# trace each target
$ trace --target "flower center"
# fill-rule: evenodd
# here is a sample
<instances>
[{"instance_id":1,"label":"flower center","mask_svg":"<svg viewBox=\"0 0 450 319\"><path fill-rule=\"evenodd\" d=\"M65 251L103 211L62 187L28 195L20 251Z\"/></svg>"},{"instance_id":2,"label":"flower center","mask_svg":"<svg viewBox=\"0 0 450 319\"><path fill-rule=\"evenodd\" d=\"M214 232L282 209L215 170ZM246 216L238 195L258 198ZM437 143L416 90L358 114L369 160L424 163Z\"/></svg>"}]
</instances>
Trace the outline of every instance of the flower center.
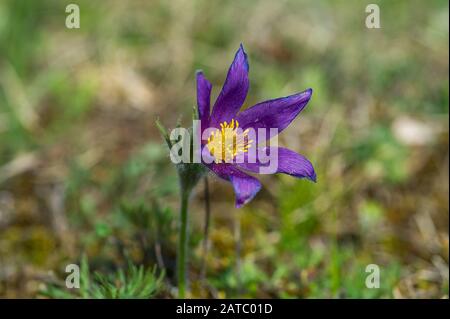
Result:
<instances>
[{"instance_id":1,"label":"flower center","mask_svg":"<svg viewBox=\"0 0 450 319\"><path fill-rule=\"evenodd\" d=\"M248 140L248 136L249 128L243 131L239 127L238 121L232 119L230 123L224 122L220 124L221 129L216 130L208 137L207 146L216 163L225 162L231 162L237 155L248 152L249 146L250 148L254 140Z\"/></svg>"}]
</instances>

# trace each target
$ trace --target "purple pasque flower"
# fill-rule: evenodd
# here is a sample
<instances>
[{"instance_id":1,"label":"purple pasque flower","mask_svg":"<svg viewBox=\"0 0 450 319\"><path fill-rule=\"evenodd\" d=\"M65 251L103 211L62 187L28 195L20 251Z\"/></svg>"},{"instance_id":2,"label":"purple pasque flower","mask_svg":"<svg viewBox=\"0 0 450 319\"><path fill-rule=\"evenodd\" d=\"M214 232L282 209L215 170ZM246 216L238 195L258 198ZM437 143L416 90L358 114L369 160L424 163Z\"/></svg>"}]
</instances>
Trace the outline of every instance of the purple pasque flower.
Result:
<instances>
[{"instance_id":1,"label":"purple pasque flower","mask_svg":"<svg viewBox=\"0 0 450 319\"><path fill-rule=\"evenodd\" d=\"M278 166L275 173L284 173L299 178L306 178L312 181L316 182L316 175L313 167L309 160L293 151L282 147L263 147L257 146L274 136L270 128L276 128L278 133L284 130L306 106L312 96L312 88L296 94L259 103L240 112L239 111L245 100L249 87L249 67L246 54L241 44L230 67L223 87L210 113L210 98L212 86L201 71L197 72L197 100L199 117L202 132L207 128L215 128L214 132L210 134L207 140L202 140L202 152L213 158L212 163L203 163L219 177L232 183L236 196L236 207L240 207L249 202L261 188L259 180L244 171L259 173L264 165L257 157L249 162L248 150L253 147L259 152L269 153L273 151L277 156ZM265 135L258 134L255 139L247 139L247 132L251 129L266 132ZM244 162L240 163L232 161L238 155L244 155ZM216 147L222 142L222 148ZM232 140L231 145L226 140Z\"/></svg>"}]
</instances>

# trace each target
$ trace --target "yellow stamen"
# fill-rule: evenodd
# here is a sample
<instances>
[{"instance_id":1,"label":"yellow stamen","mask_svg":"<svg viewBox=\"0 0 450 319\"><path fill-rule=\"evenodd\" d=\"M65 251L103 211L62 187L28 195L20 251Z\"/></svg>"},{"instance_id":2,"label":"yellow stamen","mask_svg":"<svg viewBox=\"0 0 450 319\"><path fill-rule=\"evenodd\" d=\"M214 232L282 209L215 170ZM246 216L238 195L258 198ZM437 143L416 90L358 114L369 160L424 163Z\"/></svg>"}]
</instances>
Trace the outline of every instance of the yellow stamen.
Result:
<instances>
[{"instance_id":1,"label":"yellow stamen","mask_svg":"<svg viewBox=\"0 0 450 319\"><path fill-rule=\"evenodd\" d=\"M251 146L254 140L248 140L249 129L243 130L238 130L239 124L237 120L233 119L228 123L225 121L220 124L220 129L216 130L208 137L207 146L216 163L225 162L231 162L234 158L240 154L248 152L248 150Z\"/></svg>"}]
</instances>

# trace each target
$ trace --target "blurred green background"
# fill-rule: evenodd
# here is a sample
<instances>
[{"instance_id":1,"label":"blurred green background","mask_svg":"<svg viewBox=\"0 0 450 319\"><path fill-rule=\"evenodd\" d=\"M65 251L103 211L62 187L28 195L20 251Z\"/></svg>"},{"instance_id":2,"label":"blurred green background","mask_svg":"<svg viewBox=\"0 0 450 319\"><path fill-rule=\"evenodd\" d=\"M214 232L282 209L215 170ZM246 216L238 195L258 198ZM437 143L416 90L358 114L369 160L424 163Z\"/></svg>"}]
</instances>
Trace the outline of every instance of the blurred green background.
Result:
<instances>
[{"instance_id":1,"label":"blurred green background","mask_svg":"<svg viewBox=\"0 0 450 319\"><path fill-rule=\"evenodd\" d=\"M449 99L449 14L447 1L237 1L70 1L80 5L81 29L67 29L65 8L69 1L39 1L5 0L0 2L0 297L174 297L178 194L176 173L153 121L158 117L171 128L182 114L183 125L188 125L196 97L194 70L202 69L214 85L213 98L217 96L238 45L242 42L249 56L251 88L245 106L264 100L290 94L312 87L315 93L308 107L280 137L280 144L302 153L312 161L318 175L318 184L283 176L262 176L263 189L251 204L240 210L234 208L232 187L210 176L212 217L205 279L202 274L203 184L197 188L190 213L191 239L190 269L191 297L338 298L448 298L449 228L449 131L448 113ZM64 289L65 266L72 263L82 264L82 289ZM374 2L381 8L381 29L365 28L365 6ZM367 289L365 267L370 264L380 265L380 289Z\"/></svg>"}]
</instances>

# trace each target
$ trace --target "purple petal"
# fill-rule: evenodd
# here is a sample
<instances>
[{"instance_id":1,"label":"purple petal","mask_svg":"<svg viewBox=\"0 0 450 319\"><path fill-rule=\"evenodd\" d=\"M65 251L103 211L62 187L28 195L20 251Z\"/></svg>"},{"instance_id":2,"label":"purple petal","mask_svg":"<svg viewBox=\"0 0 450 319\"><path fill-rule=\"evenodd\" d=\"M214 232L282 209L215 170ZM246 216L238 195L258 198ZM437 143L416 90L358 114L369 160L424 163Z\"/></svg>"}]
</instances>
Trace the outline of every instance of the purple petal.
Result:
<instances>
[{"instance_id":1,"label":"purple petal","mask_svg":"<svg viewBox=\"0 0 450 319\"><path fill-rule=\"evenodd\" d=\"M214 164L208 165L208 166L214 173L223 179L231 182L233 186L236 197L235 206L239 208L251 201L261 188L259 180L239 170L232 165L228 164Z\"/></svg>"},{"instance_id":2,"label":"purple petal","mask_svg":"<svg viewBox=\"0 0 450 319\"><path fill-rule=\"evenodd\" d=\"M266 130L266 139L270 139L277 134L270 133L270 128L277 128L279 133L287 127L306 106L310 99L312 94L312 89L308 89L308 90L286 97L266 101L257 104L239 113L236 118L239 123L240 127L244 130L248 128L254 128L257 136L256 144L262 140L262 137L258 137L258 129L262 128Z\"/></svg>"},{"instance_id":3,"label":"purple petal","mask_svg":"<svg viewBox=\"0 0 450 319\"><path fill-rule=\"evenodd\" d=\"M316 182L316 174L313 166L309 160L303 156L291 150L280 147L266 147L259 149L263 154L267 155L270 160L264 161L261 157L253 156L250 161L247 155L244 163L236 164L241 168L251 172L263 174L274 173L284 173L299 178L306 178L312 181Z\"/></svg>"},{"instance_id":4,"label":"purple petal","mask_svg":"<svg viewBox=\"0 0 450 319\"><path fill-rule=\"evenodd\" d=\"M198 71L196 75L197 85L197 100L199 119L201 120L202 128L206 128L208 124L210 112L210 97L212 86L210 82L209 82L201 71Z\"/></svg>"},{"instance_id":5,"label":"purple petal","mask_svg":"<svg viewBox=\"0 0 450 319\"><path fill-rule=\"evenodd\" d=\"M225 121L229 122L233 118L234 118L244 102L249 88L249 81L248 76L249 66L247 60L247 56L242 45L242 43L235 56L234 60L229 69L225 83L214 105L211 116L211 126L215 127L219 127L219 124Z\"/></svg>"}]
</instances>

